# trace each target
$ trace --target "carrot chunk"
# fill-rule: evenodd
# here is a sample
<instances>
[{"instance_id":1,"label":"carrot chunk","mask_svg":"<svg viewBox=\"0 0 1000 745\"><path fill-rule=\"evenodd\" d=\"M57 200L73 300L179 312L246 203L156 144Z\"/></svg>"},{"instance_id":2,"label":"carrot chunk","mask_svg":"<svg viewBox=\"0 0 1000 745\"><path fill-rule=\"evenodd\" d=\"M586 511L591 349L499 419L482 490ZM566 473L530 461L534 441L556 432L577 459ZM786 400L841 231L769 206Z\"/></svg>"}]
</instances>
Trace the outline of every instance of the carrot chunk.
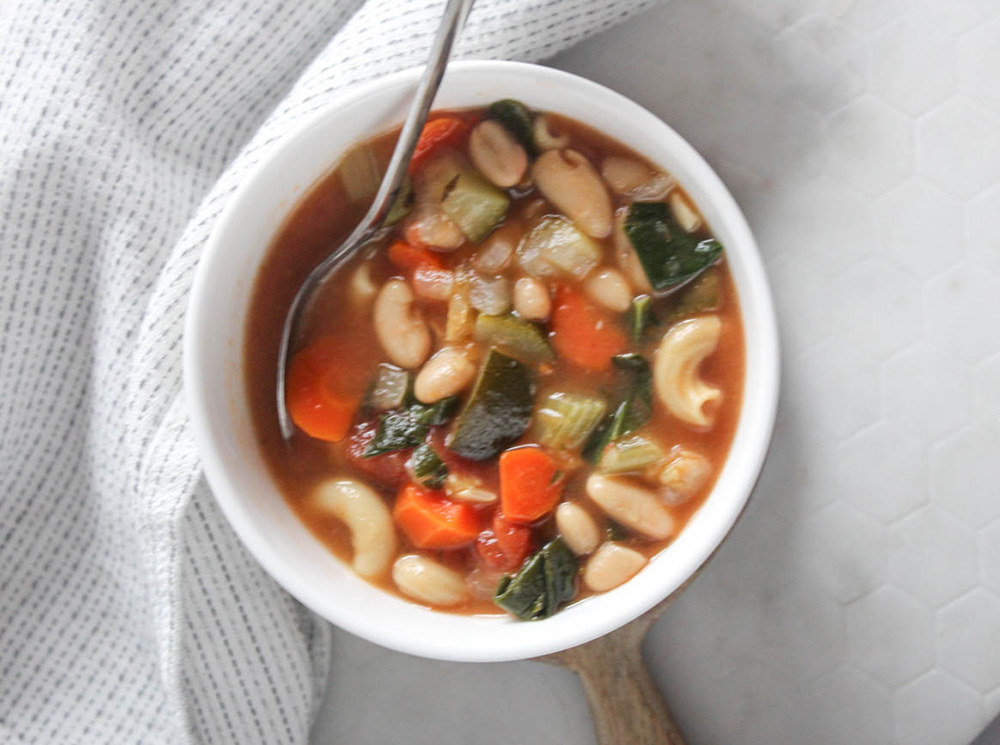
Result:
<instances>
[{"instance_id":1,"label":"carrot chunk","mask_svg":"<svg viewBox=\"0 0 1000 745\"><path fill-rule=\"evenodd\" d=\"M556 461L539 447L526 446L507 450L499 457L500 495L502 512L508 520L519 523L530 523L543 517L554 509L560 498L563 482Z\"/></svg>"},{"instance_id":2,"label":"carrot chunk","mask_svg":"<svg viewBox=\"0 0 1000 745\"><path fill-rule=\"evenodd\" d=\"M388 255L391 262L402 271L413 272L419 269L435 269L440 270L444 268L440 255L422 246L416 246L401 240L397 240L388 248Z\"/></svg>"},{"instance_id":3,"label":"carrot chunk","mask_svg":"<svg viewBox=\"0 0 1000 745\"><path fill-rule=\"evenodd\" d=\"M582 368L595 371L603 371L610 367L612 357L625 351L627 343L625 336L615 323L614 319L589 301L581 294L566 286L560 286L557 290L551 319L552 343L559 355Z\"/></svg>"},{"instance_id":4,"label":"carrot chunk","mask_svg":"<svg viewBox=\"0 0 1000 745\"><path fill-rule=\"evenodd\" d=\"M467 132L469 125L465 120L457 117L445 116L428 121L424 126L415 148L409 167L409 171L411 175L417 172L432 153L442 146L458 143Z\"/></svg>"},{"instance_id":5,"label":"carrot chunk","mask_svg":"<svg viewBox=\"0 0 1000 745\"><path fill-rule=\"evenodd\" d=\"M396 522L416 547L430 549L458 548L474 543L480 531L480 522L477 512L472 506L447 499L442 491L424 489L414 484L406 484L397 496L393 512Z\"/></svg>"},{"instance_id":6,"label":"carrot chunk","mask_svg":"<svg viewBox=\"0 0 1000 745\"><path fill-rule=\"evenodd\" d=\"M310 437L330 441L340 441L346 436L359 405L359 396L353 392L351 382L343 378L341 361L343 354L343 346L334 339L320 339L294 355L288 369L286 379L286 405L293 422Z\"/></svg>"}]
</instances>

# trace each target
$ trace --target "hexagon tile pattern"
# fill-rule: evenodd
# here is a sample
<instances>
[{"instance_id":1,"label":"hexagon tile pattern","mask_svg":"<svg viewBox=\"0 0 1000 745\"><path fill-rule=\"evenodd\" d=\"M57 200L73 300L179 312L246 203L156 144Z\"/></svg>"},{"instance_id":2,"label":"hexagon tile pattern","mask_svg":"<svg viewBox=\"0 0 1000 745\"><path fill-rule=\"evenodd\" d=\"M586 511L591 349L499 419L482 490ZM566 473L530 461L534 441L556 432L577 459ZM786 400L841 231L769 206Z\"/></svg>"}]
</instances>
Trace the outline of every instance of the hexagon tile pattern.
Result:
<instances>
[{"instance_id":1,"label":"hexagon tile pattern","mask_svg":"<svg viewBox=\"0 0 1000 745\"><path fill-rule=\"evenodd\" d=\"M756 233L772 284L783 337L783 392L773 447L749 509L715 559L666 613L646 648L655 672L692 743L879 743L963 745L1000 710L1000 0L675 0L636 21L650 28L641 63L663 86L650 100L649 86L629 90L627 65L609 51L565 56L560 65L614 85L639 98L694 144L729 183Z\"/></svg>"}]
</instances>

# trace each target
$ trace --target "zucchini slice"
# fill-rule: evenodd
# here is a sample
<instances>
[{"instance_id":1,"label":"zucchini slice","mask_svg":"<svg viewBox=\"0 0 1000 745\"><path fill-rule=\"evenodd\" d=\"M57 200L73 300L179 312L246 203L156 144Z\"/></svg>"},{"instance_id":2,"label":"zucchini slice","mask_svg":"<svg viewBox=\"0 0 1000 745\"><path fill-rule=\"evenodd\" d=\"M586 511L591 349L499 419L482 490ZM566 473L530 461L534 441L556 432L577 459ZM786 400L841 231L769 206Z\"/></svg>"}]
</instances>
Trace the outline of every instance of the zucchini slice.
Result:
<instances>
[{"instance_id":1,"label":"zucchini slice","mask_svg":"<svg viewBox=\"0 0 1000 745\"><path fill-rule=\"evenodd\" d=\"M504 353L522 362L532 364L554 362L556 358L550 343L539 327L512 314L498 315L480 314L475 321L474 337L478 342L495 347Z\"/></svg>"},{"instance_id":2,"label":"zucchini slice","mask_svg":"<svg viewBox=\"0 0 1000 745\"><path fill-rule=\"evenodd\" d=\"M493 348L489 353L480 371L472 392L455 421L447 444L448 448L460 456L479 461L494 457L524 434L530 422L534 398L534 386L531 368Z\"/></svg>"},{"instance_id":3,"label":"zucchini slice","mask_svg":"<svg viewBox=\"0 0 1000 745\"><path fill-rule=\"evenodd\" d=\"M514 99L504 99L495 102L489 106L489 112L515 139L523 147L530 158L538 156L538 149L535 141L533 117L525 105Z\"/></svg>"}]
</instances>

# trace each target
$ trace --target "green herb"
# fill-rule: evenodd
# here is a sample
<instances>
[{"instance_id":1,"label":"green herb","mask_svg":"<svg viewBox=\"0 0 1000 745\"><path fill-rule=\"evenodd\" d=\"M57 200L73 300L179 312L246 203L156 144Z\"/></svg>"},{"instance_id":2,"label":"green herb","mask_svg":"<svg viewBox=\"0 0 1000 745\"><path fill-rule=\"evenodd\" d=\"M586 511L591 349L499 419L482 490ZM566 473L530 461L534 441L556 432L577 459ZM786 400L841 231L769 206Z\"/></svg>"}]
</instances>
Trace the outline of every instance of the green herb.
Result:
<instances>
[{"instance_id":1,"label":"green herb","mask_svg":"<svg viewBox=\"0 0 1000 745\"><path fill-rule=\"evenodd\" d=\"M556 538L528 558L514 577L505 577L500 580L494 599L495 603L522 620L536 620L550 617L574 596L577 559L561 538Z\"/></svg>"},{"instance_id":2,"label":"green herb","mask_svg":"<svg viewBox=\"0 0 1000 745\"><path fill-rule=\"evenodd\" d=\"M628 325L631 338L635 343L641 343L645 334L649 328L657 323L652 307L653 299L650 295L639 295L632 300L628 313Z\"/></svg>"},{"instance_id":3,"label":"green herb","mask_svg":"<svg viewBox=\"0 0 1000 745\"><path fill-rule=\"evenodd\" d=\"M483 345L495 347L504 353L522 362L532 364L555 361L555 354L545 334L534 324L512 314L500 315L480 314L475 321L474 338Z\"/></svg>"},{"instance_id":4,"label":"green herb","mask_svg":"<svg viewBox=\"0 0 1000 745\"><path fill-rule=\"evenodd\" d=\"M668 205L661 202L635 202L630 206L625 219L624 229L655 291L661 291L690 279L710 266L719 258L723 249L722 245L712 237L699 240L696 236L686 233L680 226Z\"/></svg>"},{"instance_id":5,"label":"green herb","mask_svg":"<svg viewBox=\"0 0 1000 745\"><path fill-rule=\"evenodd\" d=\"M490 114L502 124L524 148L529 157L533 158L537 156L538 150L534 138L534 129L532 116L525 105L515 99L505 99L494 102L489 108Z\"/></svg>"},{"instance_id":6,"label":"green herb","mask_svg":"<svg viewBox=\"0 0 1000 745\"><path fill-rule=\"evenodd\" d=\"M533 376L529 367L493 348L489 353L481 368L473 390L457 418L447 445L454 453L473 460L485 460L493 457L520 437L526 430L531 418L534 396Z\"/></svg>"},{"instance_id":7,"label":"green herb","mask_svg":"<svg viewBox=\"0 0 1000 745\"><path fill-rule=\"evenodd\" d=\"M408 402L409 394L404 397L404 406L380 415L375 436L363 453L366 458L382 454L416 447L423 442L431 426L443 424L453 416L457 408L459 399L455 397L446 398L431 405Z\"/></svg>"},{"instance_id":8,"label":"green herb","mask_svg":"<svg viewBox=\"0 0 1000 745\"><path fill-rule=\"evenodd\" d=\"M425 442L416 447L413 451L407 463L408 468L415 481L428 489L440 489L444 484L449 472L448 467L434 449Z\"/></svg>"},{"instance_id":9,"label":"green herb","mask_svg":"<svg viewBox=\"0 0 1000 745\"><path fill-rule=\"evenodd\" d=\"M618 404L609 416L598 426L589 439L583 451L584 458L595 465L600 461L606 445L636 430L648 422L652 415L652 372L648 361L641 355L630 353L612 357L612 363L626 374L627 380Z\"/></svg>"}]
</instances>

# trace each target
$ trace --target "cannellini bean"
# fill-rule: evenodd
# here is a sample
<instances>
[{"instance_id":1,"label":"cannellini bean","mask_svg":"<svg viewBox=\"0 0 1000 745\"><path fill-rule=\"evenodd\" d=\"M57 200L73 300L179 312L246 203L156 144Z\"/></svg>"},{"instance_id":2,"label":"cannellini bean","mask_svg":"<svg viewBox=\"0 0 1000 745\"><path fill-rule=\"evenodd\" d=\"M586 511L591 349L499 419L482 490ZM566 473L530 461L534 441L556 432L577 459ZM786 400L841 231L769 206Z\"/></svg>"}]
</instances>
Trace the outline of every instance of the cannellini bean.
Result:
<instances>
[{"instance_id":1,"label":"cannellini bean","mask_svg":"<svg viewBox=\"0 0 1000 745\"><path fill-rule=\"evenodd\" d=\"M420 267L415 271L412 279L413 289L417 296L429 300L443 302L450 299L454 282L454 274L449 270L426 267Z\"/></svg>"},{"instance_id":2,"label":"cannellini bean","mask_svg":"<svg viewBox=\"0 0 1000 745\"><path fill-rule=\"evenodd\" d=\"M445 347L428 360L417 375L414 382L414 394L418 400L424 403L433 403L447 397L457 394L470 384L476 375L477 369L464 350L452 347Z\"/></svg>"},{"instance_id":3,"label":"cannellini bean","mask_svg":"<svg viewBox=\"0 0 1000 745\"><path fill-rule=\"evenodd\" d=\"M445 479L444 489L446 494L450 499L479 504L487 504L496 502L498 498L496 493L483 487L482 482L474 476L452 472Z\"/></svg>"},{"instance_id":4,"label":"cannellini bean","mask_svg":"<svg viewBox=\"0 0 1000 745\"><path fill-rule=\"evenodd\" d=\"M458 604L468 597L468 589L462 575L426 557L414 554L400 556L394 563L392 569L393 581L401 592L417 600L433 605L445 606Z\"/></svg>"},{"instance_id":5,"label":"cannellini bean","mask_svg":"<svg viewBox=\"0 0 1000 745\"><path fill-rule=\"evenodd\" d=\"M672 451L673 458L660 470L657 481L662 485L661 495L665 502L672 505L678 505L687 501L706 484L712 472L712 466L708 459L699 453L678 447Z\"/></svg>"},{"instance_id":6,"label":"cannellini bean","mask_svg":"<svg viewBox=\"0 0 1000 745\"><path fill-rule=\"evenodd\" d=\"M529 320L542 321L547 320L551 312L552 302L546 285L539 280L529 277L522 277L514 284L514 308L521 317Z\"/></svg>"},{"instance_id":7,"label":"cannellini bean","mask_svg":"<svg viewBox=\"0 0 1000 745\"><path fill-rule=\"evenodd\" d=\"M701 217L687 198L679 189L675 189L670 193L669 202L672 210L678 222L685 231L690 233L697 229L701 224Z\"/></svg>"},{"instance_id":8,"label":"cannellini bean","mask_svg":"<svg viewBox=\"0 0 1000 745\"><path fill-rule=\"evenodd\" d=\"M358 266L352 276L349 285L349 291L352 299L357 303L366 303L376 296L378 288L373 281L371 275L371 262L365 261Z\"/></svg>"},{"instance_id":9,"label":"cannellini bean","mask_svg":"<svg viewBox=\"0 0 1000 745\"><path fill-rule=\"evenodd\" d=\"M557 530L571 550L578 555L584 555L593 552L600 542L601 537L600 530L596 522L584 508L573 502L563 502L556 508L555 517Z\"/></svg>"},{"instance_id":10,"label":"cannellini bean","mask_svg":"<svg viewBox=\"0 0 1000 745\"><path fill-rule=\"evenodd\" d=\"M644 183L631 190L628 195L631 200L636 201L659 201L664 199L677 184L671 175L661 172L656 172Z\"/></svg>"},{"instance_id":11,"label":"cannellini bean","mask_svg":"<svg viewBox=\"0 0 1000 745\"><path fill-rule=\"evenodd\" d=\"M721 320L716 314L688 319L673 326L665 333L656 353L653 371L654 388L658 398L671 414L686 423L696 427L706 427L712 423L704 409L706 405L721 398L723 392L700 377L699 370L702 361L716 350L721 332Z\"/></svg>"},{"instance_id":12,"label":"cannellini bean","mask_svg":"<svg viewBox=\"0 0 1000 745\"><path fill-rule=\"evenodd\" d=\"M398 366L405 368L415 368L426 360L431 348L431 336L429 327L414 307L414 294L405 281L393 277L384 284L375 300L373 312L373 323L377 338L391 361Z\"/></svg>"},{"instance_id":13,"label":"cannellini bean","mask_svg":"<svg viewBox=\"0 0 1000 745\"><path fill-rule=\"evenodd\" d=\"M373 577L381 574L387 569L396 550L396 535L391 513L383 500L369 487L351 479L340 479L322 482L311 495L317 508L336 516L350 529L354 554L352 564L355 571L362 576Z\"/></svg>"},{"instance_id":14,"label":"cannellini bean","mask_svg":"<svg viewBox=\"0 0 1000 745\"><path fill-rule=\"evenodd\" d=\"M613 242L616 259L620 268L631 284L634 290L639 293L648 293L652 291L652 286L630 241L624 231L624 220L628 209L622 208L616 212L613 236Z\"/></svg>"},{"instance_id":15,"label":"cannellini bean","mask_svg":"<svg viewBox=\"0 0 1000 745\"><path fill-rule=\"evenodd\" d=\"M675 530L674 520L659 499L650 491L620 478L613 478L594 473L590 475L586 483L586 491L589 497L607 514L616 521L650 538L663 539L672 535Z\"/></svg>"},{"instance_id":16,"label":"cannellini bean","mask_svg":"<svg viewBox=\"0 0 1000 745\"><path fill-rule=\"evenodd\" d=\"M649 168L641 162L632 159L613 156L608 156L601 164L601 175L615 194L625 195L648 181L651 175Z\"/></svg>"},{"instance_id":17,"label":"cannellini bean","mask_svg":"<svg viewBox=\"0 0 1000 745\"><path fill-rule=\"evenodd\" d=\"M583 582L592 590L596 592L603 592L615 588L635 576L647 563L646 557L634 550L620 544L608 541L604 543L596 550L587 563L583 573Z\"/></svg>"},{"instance_id":18,"label":"cannellini bean","mask_svg":"<svg viewBox=\"0 0 1000 745\"><path fill-rule=\"evenodd\" d=\"M567 216L584 232L593 237L605 237L611 233L613 218L610 197L602 179L584 155L574 150L547 150L537 159L532 167L532 174L537 188L547 199Z\"/></svg>"},{"instance_id":19,"label":"cannellini bean","mask_svg":"<svg viewBox=\"0 0 1000 745\"><path fill-rule=\"evenodd\" d=\"M540 150L544 151L565 148L570 144L570 139L568 135L564 133L559 134L553 131L551 119L545 115L540 115L535 118L533 129L535 143Z\"/></svg>"},{"instance_id":20,"label":"cannellini bean","mask_svg":"<svg viewBox=\"0 0 1000 745\"><path fill-rule=\"evenodd\" d=\"M525 150L513 137L502 124L494 120L485 120L476 126L470 134L468 147L469 157L478 170L497 186L504 188L512 187L521 181L527 169L528 159Z\"/></svg>"},{"instance_id":21,"label":"cannellini bean","mask_svg":"<svg viewBox=\"0 0 1000 745\"><path fill-rule=\"evenodd\" d=\"M594 301L614 312L623 312L627 311L631 303L633 295L628 281L622 273L612 268L605 267L597 270L588 275L583 284L583 289Z\"/></svg>"}]
</instances>

